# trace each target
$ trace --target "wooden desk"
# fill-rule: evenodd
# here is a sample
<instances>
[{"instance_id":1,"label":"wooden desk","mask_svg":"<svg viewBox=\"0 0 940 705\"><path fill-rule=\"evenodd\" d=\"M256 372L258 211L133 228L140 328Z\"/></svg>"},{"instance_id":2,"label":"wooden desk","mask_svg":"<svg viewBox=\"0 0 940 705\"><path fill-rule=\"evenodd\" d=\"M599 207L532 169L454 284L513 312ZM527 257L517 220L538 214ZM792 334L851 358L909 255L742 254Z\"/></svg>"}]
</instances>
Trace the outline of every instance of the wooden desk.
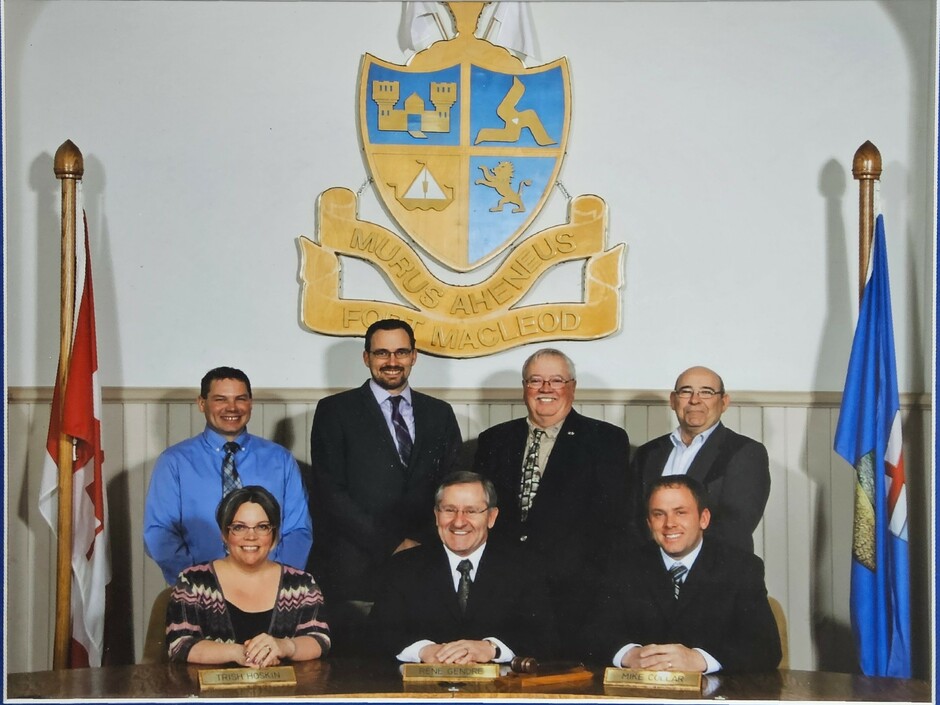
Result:
<instances>
[{"instance_id":1,"label":"wooden desk","mask_svg":"<svg viewBox=\"0 0 940 705\"><path fill-rule=\"evenodd\" d=\"M252 697L289 698L293 697L396 698L512 697L533 699L559 697L599 700L604 698L683 699L772 700L930 702L931 686L923 681L877 678L847 674L789 670L763 674L709 676L704 695L688 695L675 691L662 692L615 689L602 685L603 667L595 668L593 681L521 689L517 680L504 679L476 684L402 684L397 664L359 659L327 659L296 664L297 686L209 691L208 696L225 698ZM69 699L180 698L199 694L197 667L176 664L148 664L142 665L11 674L7 675L7 698Z\"/></svg>"}]
</instances>

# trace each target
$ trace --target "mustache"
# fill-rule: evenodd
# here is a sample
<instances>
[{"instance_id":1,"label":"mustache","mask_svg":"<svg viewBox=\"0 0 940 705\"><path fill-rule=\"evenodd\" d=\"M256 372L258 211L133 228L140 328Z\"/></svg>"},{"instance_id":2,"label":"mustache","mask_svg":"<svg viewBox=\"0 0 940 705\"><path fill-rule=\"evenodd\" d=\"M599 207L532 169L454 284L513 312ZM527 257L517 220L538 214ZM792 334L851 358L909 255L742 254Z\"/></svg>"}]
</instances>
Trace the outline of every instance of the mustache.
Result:
<instances>
[{"instance_id":1,"label":"mustache","mask_svg":"<svg viewBox=\"0 0 940 705\"><path fill-rule=\"evenodd\" d=\"M389 371L402 371L405 369L401 366L391 365L381 366L380 371L384 372Z\"/></svg>"}]
</instances>

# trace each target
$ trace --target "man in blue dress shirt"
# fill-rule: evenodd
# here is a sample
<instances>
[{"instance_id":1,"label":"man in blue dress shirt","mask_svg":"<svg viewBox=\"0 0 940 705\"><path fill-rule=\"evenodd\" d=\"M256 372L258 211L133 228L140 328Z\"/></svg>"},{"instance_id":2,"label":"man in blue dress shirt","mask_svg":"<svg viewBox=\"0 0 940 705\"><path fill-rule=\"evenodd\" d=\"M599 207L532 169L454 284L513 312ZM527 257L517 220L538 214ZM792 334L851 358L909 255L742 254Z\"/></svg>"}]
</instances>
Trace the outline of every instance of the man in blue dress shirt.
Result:
<instances>
[{"instance_id":1,"label":"man in blue dress shirt","mask_svg":"<svg viewBox=\"0 0 940 705\"><path fill-rule=\"evenodd\" d=\"M304 570L312 543L312 528L306 493L297 463L288 450L275 443L247 433L252 407L252 394L249 378L240 370L228 366L212 369L203 377L197 404L206 417L206 429L200 434L170 447L159 456L154 466L145 506L144 537L146 552L160 567L168 584L174 584L180 571L189 566L223 557L225 548L215 520L216 509L224 493L223 465L229 460L235 463L229 482L237 482L236 486L261 485L273 494L282 508L282 527L271 559Z\"/></svg>"}]
</instances>

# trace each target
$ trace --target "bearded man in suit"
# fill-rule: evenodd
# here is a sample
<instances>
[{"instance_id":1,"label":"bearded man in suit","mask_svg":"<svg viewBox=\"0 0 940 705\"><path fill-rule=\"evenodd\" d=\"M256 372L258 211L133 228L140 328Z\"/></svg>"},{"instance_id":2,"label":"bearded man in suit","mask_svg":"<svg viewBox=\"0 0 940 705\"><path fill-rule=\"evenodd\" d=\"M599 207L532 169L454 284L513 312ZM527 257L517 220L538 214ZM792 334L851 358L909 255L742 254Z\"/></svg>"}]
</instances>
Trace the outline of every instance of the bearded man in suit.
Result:
<instances>
[{"instance_id":1,"label":"bearded man in suit","mask_svg":"<svg viewBox=\"0 0 940 705\"><path fill-rule=\"evenodd\" d=\"M653 540L639 549L613 558L596 611L582 634L590 656L598 660L612 660L614 666L638 669L704 672L750 672L776 669L782 656L779 634L767 597L763 562L752 553L724 544L706 533L711 518L706 493L698 481L686 475L663 476L652 481L647 503L647 521Z\"/></svg>"},{"instance_id":2,"label":"bearded man in suit","mask_svg":"<svg viewBox=\"0 0 940 705\"><path fill-rule=\"evenodd\" d=\"M692 367L679 375L670 396L670 405L677 417L678 425L673 432L645 443L636 451L631 470L632 482L643 489L637 495L643 497L646 489L659 476L687 474L700 482L708 493L711 516L708 535L753 553L753 533L761 519L769 496L771 482L767 449L759 442L728 429L719 420L731 401L720 375L705 367ZM642 532L643 507L639 506L633 512L638 528Z\"/></svg>"},{"instance_id":3,"label":"bearded man in suit","mask_svg":"<svg viewBox=\"0 0 940 705\"><path fill-rule=\"evenodd\" d=\"M308 566L330 601L330 621L337 653L355 653L360 632L372 603L378 572L391 556L435 536L428 512L438 482L456 465L463 440L451 405L412 389L407 381L418 356L412 327L402 320L384 319L371 324L366 333L362 360L372 376L360 387L326 397L317 404L311 431L311 510L319 533Z\"/></svg>"},{"instance_id":4,"label":"bearded man in suit","mask_svg":"<svg viewBox=\"0 0 940 705\"><path fill-rule=\"evenodd\" d=\"M627 509L635 506L628 487L629 439L624 429L582 415L573 409L577 380L573 361L559 350L547 348L533 353L522 367L522 389L529 416L500 424L480 434L473 469L492 480L503 501L499 523L493 533L494 539L515 543L540 564L549 577L550 594L563 645L572 645L591 599L591 586L612 547L626 534L630 517Z\"/></svg>"}]
</instances>

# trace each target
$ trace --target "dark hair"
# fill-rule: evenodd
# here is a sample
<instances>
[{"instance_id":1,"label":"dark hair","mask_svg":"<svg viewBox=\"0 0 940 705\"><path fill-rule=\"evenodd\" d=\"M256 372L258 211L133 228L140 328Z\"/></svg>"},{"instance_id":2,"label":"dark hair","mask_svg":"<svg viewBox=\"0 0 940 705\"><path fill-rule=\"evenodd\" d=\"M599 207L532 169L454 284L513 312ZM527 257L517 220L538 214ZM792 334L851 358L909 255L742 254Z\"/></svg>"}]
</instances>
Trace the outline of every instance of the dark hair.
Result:
<instances>
[{"instance_id":1,"label":"dark hair","mask_svg":"<svg viewBox=\"0 0 940 705\"><path fill-rule=\"evenodd\" d=\"M664 488L672 488L683 487L688 488L695 500L700 514L703 510L708 508L708 493L704 486L696 479L683 474L667 475L657 477L649 486L645 494L645 505L648 511L650 499L655 491Z\"/></svg>"},{"instance_id":2,"label":"dark hair","mask_svg":"<svg viewBox=\"0 0 940 705\"><path fill-rule=\"evenodd\" d=\"M370 346L374 333L379 330L403 330L407 333L412 349L415 349L415 339L414 332L411 326L405 321L397 319L381 319L371 324L366 331L365 338L364 348L366 352L371 352Z\"/></svg>"},{"instance_id":3,"label":"dark hair","mask_svg":"<svg viewBox=\"0 0 940 705\"><path fill-rule=\"evenodd\" d=\"M264 487L256 485L251 485L233 490L223 497L216 510L216 522L223 535L227 533L228 527L231 523L240 506L246 503L254 503L261 506L273 528L272 537L275 542L278 538L281 519L281 512L279 504L273 495Z\"/></svg>"},{"instance_id":4,"label":"dark hair","mask_svg":"<svg viewBox=\"0 0 940 705\"><path fill-rule=\"evenodd\" d=\"M249 399L252 395L251 385L248 376L242 371L236 368L225 366L220 366L210 370L202 377L200 388L200 398L207 399L211 384L214 380L233 379L243 382L247 388Z\"/></svg>"},{"instance_id":5,"label":"dark hair","mask_svg":"<svg viewBox=\"0 0 940 705\"><path fill-rule=\"evenodd\" d=\"M446 476L442 481L435 493L435 505L439 504L442 498L445 488L458 484L474 484L478 483L482 485L485 497L487 508L494 508L498 506L498 500L495 487L491 480L475 472L469 471L455 471Z\"/></svg>"}]
</instances>

